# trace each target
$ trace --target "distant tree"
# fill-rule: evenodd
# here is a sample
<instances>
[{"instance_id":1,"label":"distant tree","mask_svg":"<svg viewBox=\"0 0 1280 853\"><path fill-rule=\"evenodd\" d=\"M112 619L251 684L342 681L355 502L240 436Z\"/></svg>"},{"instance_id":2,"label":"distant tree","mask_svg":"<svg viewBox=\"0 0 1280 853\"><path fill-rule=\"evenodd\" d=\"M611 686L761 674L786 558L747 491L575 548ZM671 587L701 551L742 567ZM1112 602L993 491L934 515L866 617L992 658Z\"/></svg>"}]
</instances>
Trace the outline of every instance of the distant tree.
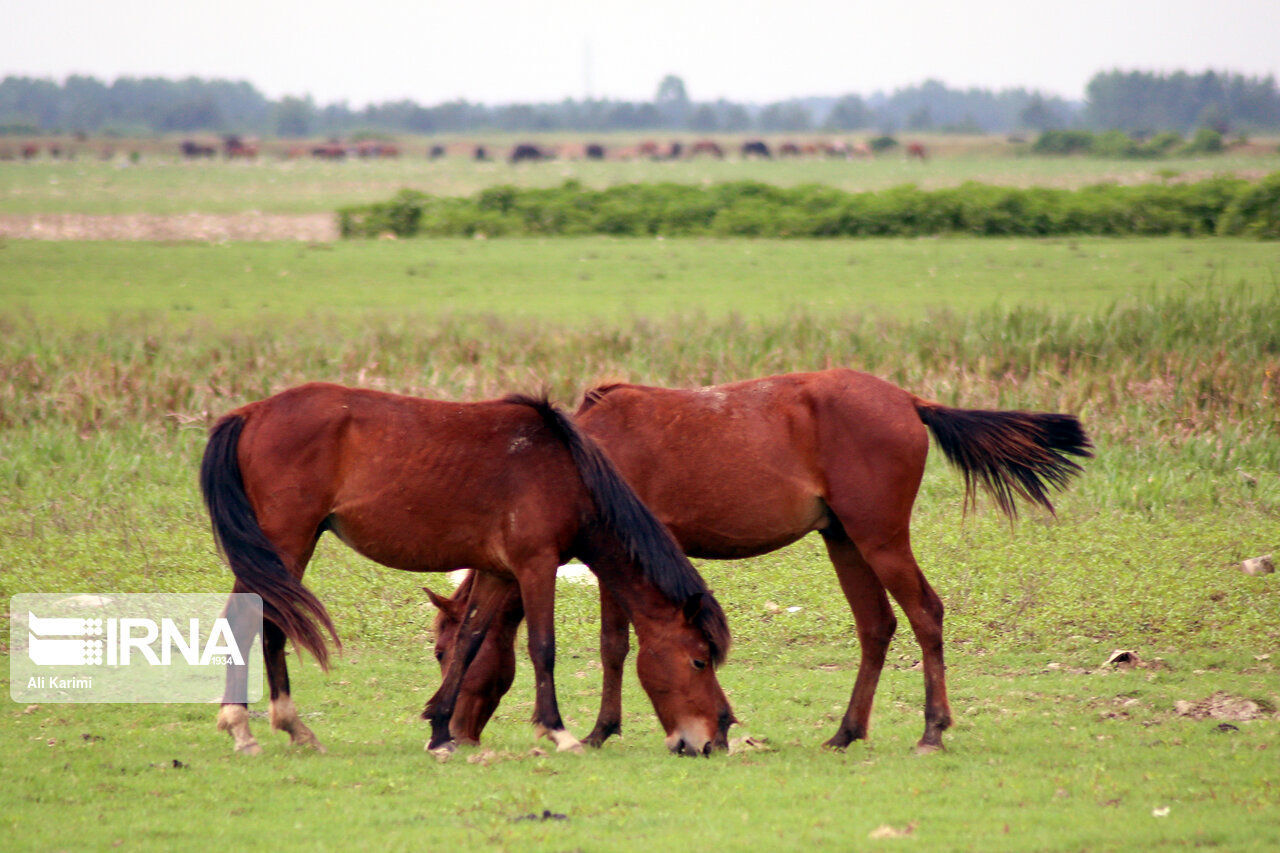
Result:
<instances>
[{"instance_id":1,"label":"distant tree","mask_svg":"<svg viewBox=\"0 0 1280 853\"><path fill-rule=\"evenodd\" d=\"M1042 131L1061 128L1063 123L1059 115L1049 107L1040 93L1036 92L1031 97L1026 106L1021 109L1018 114L1018 120L1022 127Z\"/></svg>"},{"instance_id":2,"label":"distant tree","mask_svg":"<svg viewBox=\"0 0 1280 853\"><path fill-rule=\"evenodd\" d=\"M812 129L812 118L808 109L801 103L794 101L786 101L768 104L761 112L758 118L758 124L761 131L774 132L790 131L795 132L803 132Z\"/></svg>"},{"instance_id":3,"label":"distant tree","mask_svg":"<svg viewBox=\"0 0 1280 853\"><path fill-rule=\"evenodd\" d=\"M669 74L660 81L655 97L655 101L658 105L677 104L687 105L689 100L684 82L679 76Z\"/></svg>"},{"instance_id":4,"label":"distant tree","mask_svg":"<svg viewBox=\"0 0 1280 853\"><path fill-rule=\"evenodd\" d=\"M750 129L752 125L750 113L741 105L722 100L716 101L716 111L718 116L719 130L727 132L738 132Z\"/></svg>"},{"instance_id":5,"label":"distant tree","mask_svg":"<svg viewBox=\"0 0 1280 853\"><path fill-rule=\"evenodd\" d=\"M310 96L303 98L292 96L285 96L277 103L275 113L275 130L277 135L283 137L306 137L314 131L316 123L316 110Z\"/></svg>"},{"instance_id":6,"label":"distant tree","mask_svg":"<svg viewBox=\"0 0 1280 853\"><path fill-rule=\"evenodd\" d=\"M907 118L906 126L908 130L917 131L931 130L934 126L931 109L926 105L922 105L913 111Z\"/></svg>"},{"instance_id":7,"label":"distant tree","mask_svg":"<svg viewBox=\"0 0 1280 853\"><path fill-rule=\"evenodd\" d=\"M834 105L824 124L824 129L835 131L847 131L861 129L869 126L873 123L874 117L861 96L850 94L840 98Z\"/></svg>"},{"instance_id":8,"label":"distant tree","mask_svg":"<svg viewBox=\"0 0 1280 853\"><path fill-rule=\"evenodd\" d=\"M165 131L176 131L187 132L199 130L220 130L223 126L222 117L211 95L203 94L176 102L166 110L160 119L158 129Z\"/></svg>"},{"instance_id":9,"label":"distant tree","mask_svg":"<svg viewBox=\"0 0 1280 853\"><path fill-rule=\"evenodd\" d=\"M719 123L715 108L708 104L702 104L695 109L690 118L689 123L690 129L703 133L711 133L720 130Z\"/></svg>"},{"instance_id":10,"label":"distant tree","mask_svg":"<svg viewBox=\"0 0 1280 853\"><path fill-rule=\"evenodd\" d=\"M659 84L653 104L659 115L659 123L665 127L682 128L687 127L690 119L691 106L683 79L674 75L667 75Z\"/></svg>"}]
</instances>

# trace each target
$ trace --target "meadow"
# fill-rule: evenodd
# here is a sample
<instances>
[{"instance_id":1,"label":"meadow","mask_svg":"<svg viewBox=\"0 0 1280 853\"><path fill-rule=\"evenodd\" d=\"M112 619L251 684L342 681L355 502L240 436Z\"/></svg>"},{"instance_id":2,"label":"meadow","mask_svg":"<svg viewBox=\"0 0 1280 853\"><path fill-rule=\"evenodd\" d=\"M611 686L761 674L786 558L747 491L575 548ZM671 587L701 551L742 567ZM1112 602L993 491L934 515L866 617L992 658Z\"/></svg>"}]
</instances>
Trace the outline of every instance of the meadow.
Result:
<instances>
[{"instance_id":1,"label":"meadow","mask_svg":"<svg viewBox=\"0 0 1280 853\"><path fill-rule=\"evenodd\" d=\"M626 240L563 238L246 245L0 242L0 595L62 591L221 591L231 583L215 552L194 480L207 426L220 412L302 381L324 379L438 397L476 399L544 387L570 408L592 383L615 379L685 386L836 365L865 370L953 406L1076 412L1095 440L1097 455L1049 516L1029 511L1011 525L986 502L964 514L960 479L933 451L912 526L916 556L947 606L948 671L955 722L943 754L911 754L922 727L919 651L904 621L891 648L868 740L837 754L819 749L842 715L858 658L851 617L816 537L756 560L699 564L729 615L736 643L719 677L755 747L701 761L668 757L648 701L628 672L623 737L583 756L541 754L527 724L533 693L526 661L481 746L439 763L421 750L428 733L416 715L436 681L425 583L446 591L446 580L380 569L326 536L306 580L333 612L346 649L331 672L292 660L295 699L329 754L292 750L259 713L253 724L266 753L246 761L213 726L213 707L9 704L0 731L10 781L0 788L0 825L7 849L170 848L180 845L621 850L643 846L790 849L1157 849L1194 846L1263 850L1279 845L1277 576L1247 577L1235 565L1280 547L1280 263L1273 244L1223 239ZM580 736L591 726L599 687L594 589L564 582L558 592L558 687L567 725ZM1114 649L1136 652L1134 667L1105 665Z\"/></svg>"},{"instance_id":2,"label":"meadow","mask_svg":"<svg viewBox=\"0 0 1280 853\"><path fill-rule=\"evenodd\" d=\"M395 160L352 160L341 162L283 159L276 151L253 161L183 161L177 156L179 139L138 143L117 140L89 146L76 160L0 161L0 215L178 213L240 214L248 210L284 214L330 213L340 207L383 201L406 187L434 195L468 196L495 184L549 188L573 179L590 188L654 181L694 184L757 179L782 186L816 183L848 191L878 190L910 183L931 190L972 181L1008 186L1077 188L1092 184L1200 180L1222 173L1255 179L1280 169L1280 151L1272 137L1220 155L1138 160L1079 156L1037 157L1022 155L1018 146L988 137L921 137L935 156L925 163L906 159L899 149L867 159L784 158L765 162L732 156L722 160L699 158L657 162L644 159L595 161L566 159L543 163L476 162L464 154L477 140L453 140L449 157L429 161L423 140L402 140L403 155ZM478 139L501 153L519 140L513 137ZM637 144L636 136L599 137L609 147ZM95 149L109 143L118 154L108 162L96 158ZM131 146L143 149L136 164L122 155ZM741 140L723 140L733 149Z\"/></svg>"}]
</instances>

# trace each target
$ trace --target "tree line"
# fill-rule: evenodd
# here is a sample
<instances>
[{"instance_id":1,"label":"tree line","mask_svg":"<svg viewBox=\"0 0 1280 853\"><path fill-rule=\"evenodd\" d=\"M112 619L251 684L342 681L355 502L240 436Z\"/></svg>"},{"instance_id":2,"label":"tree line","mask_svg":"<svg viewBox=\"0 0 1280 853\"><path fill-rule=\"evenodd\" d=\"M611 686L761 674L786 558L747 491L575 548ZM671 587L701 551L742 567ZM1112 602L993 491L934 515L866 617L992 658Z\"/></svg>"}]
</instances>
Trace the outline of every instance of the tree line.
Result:
<instances>
[{"instance_id":1,"label":"tree line","mask_svg":"<svg viewBox=\"0 0 1280 853\"><path fill-rule=\"evenodd\" d=\"M406 99L353 108L346 101L320 105L309 96L286 96L273 101L245 81L122 77L108 84L91 76L73 75L61 81L10 75L0 82L0 133L108 133L122 136L196 132L243 133L295 137L373 132L450 133L567 131L816 132L974 132L1001 133L1062 129L1123 130L1130 133L1185 132L1204 125L1223 132L1280 129L1280 92L1273 77L1259 78L1224 72L1162 74L1119 70L1098 73L1089 81L1083 104L1025 89L953 89L934 79L889 93L791 99L765 104L693 100L679 77L664 77L652 100L572 99L549 103L488 105L458 100L427 106Z\"/></svg>"}]
</instances>

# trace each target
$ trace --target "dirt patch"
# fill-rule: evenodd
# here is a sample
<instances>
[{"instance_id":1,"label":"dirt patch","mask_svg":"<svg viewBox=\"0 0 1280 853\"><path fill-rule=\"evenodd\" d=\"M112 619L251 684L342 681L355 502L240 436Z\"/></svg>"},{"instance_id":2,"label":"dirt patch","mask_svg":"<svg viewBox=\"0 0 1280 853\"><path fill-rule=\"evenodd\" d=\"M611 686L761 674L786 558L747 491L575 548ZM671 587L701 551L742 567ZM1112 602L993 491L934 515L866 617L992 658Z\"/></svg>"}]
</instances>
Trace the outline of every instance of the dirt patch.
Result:
<instances>
[{"instance_id":1,"label":"dirt patch","mask_svg":"<svg viewBox=\"0 0 1280 853\"><path fill-rule=\"evenodd\" d=\"M78 214L0 215L0 238L46 240L174 241L220 242L225 241L289 241L325 242L337 240L339 235L335 216L327 213L293 215L248 212L231 214L208 214L196 213L165 215L155 214L90 215Z\"/></svg>"},{"instance_id":2,"label":"dirt patch","mask_svg":"<svg viewBox=\"0 0 1280 853\"><path fill-rule=\"evenodd\" d=\"M1211 718L1220 720L1239 721L1247 721L1270 716L1272 710L1265 704L1219 691L1199 702L1193 702L1182 700L1175 703L1174 709L1176 714L1199 720Z\"/></svg>"}]
</instances>

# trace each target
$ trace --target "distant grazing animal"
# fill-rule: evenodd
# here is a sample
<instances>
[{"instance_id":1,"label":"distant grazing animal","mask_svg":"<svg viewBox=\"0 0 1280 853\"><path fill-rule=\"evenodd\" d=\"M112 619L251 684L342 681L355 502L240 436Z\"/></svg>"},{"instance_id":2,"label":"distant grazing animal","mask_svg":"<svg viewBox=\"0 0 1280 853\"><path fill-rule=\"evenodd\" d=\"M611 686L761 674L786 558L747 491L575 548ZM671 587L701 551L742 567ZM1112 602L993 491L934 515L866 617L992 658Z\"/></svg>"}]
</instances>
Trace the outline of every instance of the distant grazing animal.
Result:
<instances>
[{"instance_id":1,"label":"distant grazing animal","mask_svg":"<svg viewBox=\"0 0 1280 853\"><path fill-rule=\"evenodd\" d=\"M336 161L345 159L348 152L347 147L339 139L331 139L325 143L318 145L312 147L310 151L312 157L319 159Z\"/></svg>"},{"instance_id":2,"label":"distant grazing animal","mask_svg":"<svg viewBox=\"0 0 1280 853\"><path fill-rule=\"evenodd\" d=\"M723 149L716 141L709 139L703 139L695 142L690 149L690 156L695 157L701 155L707 155L717 159L723 159L724 155Z\"/></svg>"},{"instance_id":3,"label":"distant grazing animal","mask_svg":"<svg viewBox=\"0 0 1280 853\"><path fill-rule=\"evenodd\" d=\"M594 160L604 160L606 156L606 150L603 145L596 143L590 143L585 146L585 155L587 159Z\"/></svg>"},{"instance_id":4,"label":"distant grazing animal","mask_svg":"<svg viewBox=\"0 0 1280 853\"><path fill-rule=\"evenodd\" d=\"M778 376L686 391L616 383L588 391L575 417L580 429L595 440L690 556L721 560L766 554L819 531L854 619L862 656L848 708L828 747L841 748L867 736L872 702L896 622L888 597L893 596L909 621L923 656L925 730L917 748L923 752L942 748L942 733L951 723L943 658L943 603L922 574L910 546L910 516L925 467L930 432L965 479L967 506L981 485L1011 519L1016 514L1015 497L1052 510L1047 491L1064 487L1082 468L1069 457L1091 457L1091 444L1078 420L1071 415L958 409L931 402L868 374L841 369ZM520 602L512 598L482 646L463 686L454 720L455 737L474 741L514 675L513 643ZM628 652L627 614L601 589L601 650L604 673L603 699L597 723L585 742L597 746L620 729L622 665ZM461 591L451 600L431 595L437 606L437 658L446 663L454 652Z\"/></svg>"},{"instance_id":5,"label":"distant grazing animal","mask_svg":"<svg viewBox=\"0 0 1280 853\"><path fill-rule=\"evenodd\" d=\"M184 140L180 146L183 157L188 159L211 158L215 157L217 153L216 146L197 142L193 140Z\"/></svg>"},{"instance_id":6,"label":"distant grazing animal","mask_svg":"<svg viewBox=\"0 0 1280 853\"><path fill-rule=\"evenodd\" d=\"M437 144L429 147L428 152L428 157L433 160L441 158L446 155L446 148L442 145Z\"/></svg>"},{"instance_id":7,"label":"distant grazing animal","mask_svg":"<svg viewBox=\"0 0 1280 853\"><path fill-rule=\"evenodd\" d=\"M400 155L400 148L393 143L375 140L365 140L356 145L356 154L361 158L394 158Z\"/></svg>"},{"instance_id":8,"label":"distant grazing animal","mask_svg":"<svg viewBox=\"0 0 1280 853\"><path fill-rule=\"evenodd\" d=\"M549 152L534 144L528 143L519 143L511 151L508 158L510 163L514 164L526 161L536 162L553 159L553 155Z\"/></svg>"},{"instance_id":9,"label":"distant grazing animal","mask_svg":"<svg viewBox=\"0 0 1280 853\"><path fill-rule=\"evenodd\" d=\"M259 146L255 140L247 140L237 135L231 134L223 137L223 146L225 157L232 159L255 159L259 152Z\"/></svg>"},{"instance_id":10,"label":"distant grazing animal","mask_svg":"<svg viewBox=\"0 0 1280 853\"><path fill-rule=\"evenodd\" d=\"M925 147L922 143L916 142L911 142L906 147L906 155L907 159L918 159L922 161L927 161L927 152Z\"/></svg>"},{"instance_id":11,"label":"distant grazing animal","mask_svg":"<svg viewBox=\"0 0 1280 853\"><path fill-rule=\"evenodd\" d=\"M762 140L757 139L744 142L741 148L741 154L742 158L758 157L766 159L771 159L772 155L768 145Z\"/></svg>"},{"instance_id":12,"label":"distant grazing animal","mask_svg":"<svg viewBox=\"0 0 1280 853\"><path fill-rule=\"evenodd\" d=\"M482 145L476 145L473 150L473 160L482 162L487 161L491 158L486 147Z\"/></svg>"},{"instance_id":13,"label":"distant grazing animal","mask_svg":"<svg viewBox=\"0 0 1280 853\"><path fill-rule=\"evenodd\" d=\"M477 404L437 401L313 382L246 405L222 417L212 429L200 471L201 488L217 542L235 575L234 591L262 596L262 629L272 727L289 733L293 743L319 747L316 737L299 717L290 695L285 643L289 639L327 665L326 635L338 641L325 606L300 582L320 536L328 530L356 551L392 569L436 573L467 566L477 569L459 623L459 636L467 638L446 668L442 683L422 713L432 723L431 750L453 750L450 726L460 685L492 619L516 601L526 614L536 693L533 723L563 751L581 746L565 729L558 708L553 674L556 567L574 556L586 563L635 625L641 648L636 664L640 683L651 698L672 752L701 755L725 746L733 715L714 674L731 641L721 607L664 526L647 510L601 450L565 413L544 399L516 396ZM230 667L218 727L231 735L238 752L261 751L251 733L247 706L236 701L248 677L244 667ZM257 629L250 618L236 612L230 629L244 649Z\"/></svg>"},{"instance_id":14,"label":"distant grazing animal","mask_svg":"<svg viewBox=\"0 0 1280 853\"><path fill-rule=\"evenodd\" d=\"M778 156L783 157L798 156L802 153L802 149L797 143L790 141L786 141L779 145L778 150Z\"/></svg>"}]
</instances>

